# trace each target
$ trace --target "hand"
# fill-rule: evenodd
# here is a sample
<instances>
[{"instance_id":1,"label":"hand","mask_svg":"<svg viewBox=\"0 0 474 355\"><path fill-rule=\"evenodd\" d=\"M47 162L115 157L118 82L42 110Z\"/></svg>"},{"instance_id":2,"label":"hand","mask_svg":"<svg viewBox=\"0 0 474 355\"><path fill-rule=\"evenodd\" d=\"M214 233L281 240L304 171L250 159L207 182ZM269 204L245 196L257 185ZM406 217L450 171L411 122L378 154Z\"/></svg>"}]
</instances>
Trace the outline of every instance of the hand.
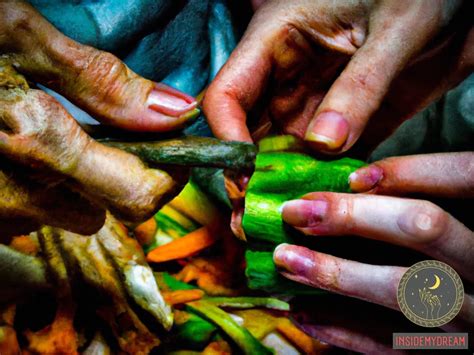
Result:
<instances>
[{"instance_id":1,"label":"hand","mask_svg":"<svg viewBox=\"0 0 474 355\"><path fill-rule=\"evenodd\" d=\"M75 42L61 34L28 4L17 1L2 1L0 5L0 115L0 154L16 164L20 164L31 170L18 176L18 169L9 167L0 171L0 179L5 182L0 188L0 225L21 221L18 226L23 234L26 227L45 223L83 233L96 232L104 222L104 209L108 209L126 221L138 221L149 217L179 187L179 183L166 172L148 168L136 157L115 149L103 146L91 139L57 101L42 91L29 88L24 76L59 92L106 124L130 130L163 132L178 128L196 113L196 100L173 89L142 78L131 71L115 56ZM44 182L30 171L45 171L51 181ZM66 195L73 198L67 201L59 195L66 190L65 186L77 192Z\"/></svg>"},{"instance_id":2,"label":"hand","mask_svg":"<svg viewBox=\"0 0 474 355\"><path fill-rule=\"evenodd\" d=\"M474 33L470 24L464 27L463 20L457 22L461 28L446 27L461 5L462 1L400 1L396 0L372 1L314 1L304 0L292 1L274 0L265 2L256 12L243 39L207 91L204 102L204 109L214 134L220 139L251 141L252 136L247 124L247 113L257 106L263 106L265 113L254 134L260 136L269 128L269 120L282 131L303 138L314 148L325 152L338 153L348 150L357 140L367 126L364 142L367 147L372 147L388 135L403 120L408 118L458 83L471 72L474 61L473 43Z\"/></svg>"},{"instance_id":3,"label":"hand","mask_svg":"<svg viewBox=\"0 0 474 355\"><path fill-rule=\"evenodd\" d=\"M461 153L436 154L391 158L374 163L357 171L350 176L352 190L371 194L346 194L317 192L306 195L300 200L286 202L282 211L284 221L309 236L324 236L353 235L395 244L416 250L451 265L468 283L474 283L473 267L474 233L459 221L429 201L378 195L421 193L426 195L457 198L472 198L474 194L474 152ZM274 260L284 276L296 281L344 295L357 298L393 309L399 310L396 293L398 285L406 267L371 265L344 259L310 250L304 247L289 245L281 245L275 250ZM465 330L468 323L472 327L474 316L474 298L466 294L464 305L459 315L450 326ZM422 295L423 303L435 312L439 307L439 301L426 291Z\"/></svg>"}]
</instances>

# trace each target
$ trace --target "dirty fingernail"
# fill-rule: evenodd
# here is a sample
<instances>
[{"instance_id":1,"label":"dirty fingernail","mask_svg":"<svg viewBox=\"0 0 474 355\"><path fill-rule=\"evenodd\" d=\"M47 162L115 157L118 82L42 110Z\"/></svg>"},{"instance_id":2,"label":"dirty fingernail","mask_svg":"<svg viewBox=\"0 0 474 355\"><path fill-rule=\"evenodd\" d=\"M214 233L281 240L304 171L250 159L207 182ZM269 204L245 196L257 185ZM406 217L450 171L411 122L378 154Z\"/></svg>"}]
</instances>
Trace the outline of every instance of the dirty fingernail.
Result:
<instances>
[{"instance_id":1,"label":"dirty fingernail","mask_svg":"<svg viewBox=\"0 0 474 355\"><path fill-rule=\"evenodd\" d=\"M147 103L149 108L155 111L169 116L178 117L192 113L197 110L197 101L192 97L179 91L167 86L163 84L155 84L154 89L150 92Z\"/></svg>"},{"instance_id":2,"label":"dirty fingernail","mask_svg":"<svg viewBox=\"0 0 474 355\"><path fill-rule=\"evenodd\" d=\"M371 165L366 167L361 168L350 174L349 178L349 182L351 190L355 192L365 192L370 190L376 186L380 182L383 177L383 170L379 167L375 165Z\"/></svg>"},{"instance_id":3,"label":"dirty fingernail","mask_svg":"<svg viewBox=\"0 0 474 355\"><path fill-rule=\"evenodd\" d=\"M314 144L315 144L317 149L325 151L332 151L341 148L347 140L349 132L349 124L345 118L339 113L332 111L324 112L318 115L315 121L311 124L306 133L305 140Z\"/></svg>"},{"instance_id":4,"label":"dirty fingernail","mask_svg":"<svg viewBox=\"0 0 474 355\"><path fill-rule=\"evenodd\" d=\"M285 203L282 208L282 217L285 222L295 227L313 227L317 225L322 221L328 210L328 202L321 199L319 200L293 200Z\"/></svg>"},{"instance_id":5,"label":"dirty fingernail","mask_svg":"<svg viewBox=\"0 0 474 355\"><path fill-rule=\"evenodd\" d=\"M278 268L283 269L280 271L283 271L303 277L307 274L308 269L311 269L314 265L314 261L310 258L303 252L298 251L303 251L307 248L303 248L287 244L281 244L275 249L273 257L274 262Z\"/></svg>"}]
</instances>

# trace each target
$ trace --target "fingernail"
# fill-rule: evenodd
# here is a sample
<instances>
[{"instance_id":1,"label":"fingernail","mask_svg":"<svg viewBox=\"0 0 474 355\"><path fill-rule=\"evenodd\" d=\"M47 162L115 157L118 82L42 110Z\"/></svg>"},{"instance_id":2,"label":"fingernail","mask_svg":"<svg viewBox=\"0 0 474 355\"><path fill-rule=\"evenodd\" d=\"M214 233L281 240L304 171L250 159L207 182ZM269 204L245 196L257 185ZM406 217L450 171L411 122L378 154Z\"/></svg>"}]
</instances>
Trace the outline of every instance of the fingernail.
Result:
<instances>
[{"instance_id":1,"label":"fingernail","mask_svg":"<svg viewBox=\"0 0 474 355\"><path fill-rule=\"evenodd\" d=\"M328 210L328 202L321 199L319 200L293 200L285 203L282 208L282 217L285 222L295 227L313 227L317 225L322 221Z\"/></svg>"},{"instance_id":2,"label":"fingernail","mask_svg":"<svg viewBox=\"0 0 474 355\"><path fill-rule=\"evenodd\" d=\"M317 144L317 149L329 151L336 150L343 146L348 137L349 131L349 124L345 118L339 113L332 111L320 113L306 133L305 140Z\"/></svg>"},{"instance_id":3,"label":"fingernail","mask_svg":"<svg viewBox=\"0 0 474 355\"><path fill-rule=\"evenodd\" d=\"M366 167L361 168L349 175L349 182L351 190L355 192L363 192L368 191L375 187L379 183L383 177L383 170L379 167L375 165L371 165Z\"/></svg>"},{"instance_id":4,"label":"fingernail","mask_svg":"<svg viewBox=\"0 0 474 355\"><path fill-rule=\"evenodd\" d=\"M149 108L157 112L170 116L177 117L181 117L185 115L195 114L197 108L197 101L192 97L186 94L165 85L157 83L150 93L147 102Z\"/></svg>"},{"instance_id":5,"label":"fingernail","mask_svg":"<svg viewBox=\"0 0 474 355\"><path fill-rule=\"evenodd\" d=\"M305 248L298 247L287 244L281 244L275 249L273 257L274 262L278 268L283 269L280 271L284 271L303 277L306 275L308 270L314 267L314 260L310 258L302 251L305 251Z\"/></svg>"}]
</instances>

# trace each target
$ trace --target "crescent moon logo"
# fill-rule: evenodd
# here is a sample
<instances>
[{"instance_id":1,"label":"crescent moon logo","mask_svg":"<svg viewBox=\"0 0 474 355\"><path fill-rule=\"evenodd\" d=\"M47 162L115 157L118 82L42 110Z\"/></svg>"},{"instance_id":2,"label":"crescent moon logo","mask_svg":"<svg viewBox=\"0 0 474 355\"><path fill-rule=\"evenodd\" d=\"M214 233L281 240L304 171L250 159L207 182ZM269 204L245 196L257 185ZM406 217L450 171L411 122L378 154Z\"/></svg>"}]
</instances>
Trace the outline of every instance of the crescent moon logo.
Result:
<instances>
[{"instance_id":1,"label":"crescent moon logo","mask_svg":"<svg viewBox=\"0 0 474 355\"><path fill-rule=\"evenodd\" d=\"M433 290L437 289L440 285L441 282L439 277L437 276L439 275L434 274L435 280L435 282L433 286L429 287L428 288L432 290Z\"/></svg>"}]
</instances>

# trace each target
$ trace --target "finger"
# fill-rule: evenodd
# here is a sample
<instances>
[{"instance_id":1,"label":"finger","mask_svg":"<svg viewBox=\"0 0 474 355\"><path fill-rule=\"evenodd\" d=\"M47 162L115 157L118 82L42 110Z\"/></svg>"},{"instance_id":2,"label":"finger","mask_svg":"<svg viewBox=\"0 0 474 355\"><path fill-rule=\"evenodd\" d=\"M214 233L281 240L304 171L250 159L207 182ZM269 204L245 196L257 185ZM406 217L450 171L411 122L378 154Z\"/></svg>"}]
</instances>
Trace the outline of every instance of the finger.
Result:
<instances>
[{"instance_id":1,"label":"finger","mask_svg":"<svg viewBox=\"0 0 474 355\"><path fill-rule=\"evenodd\" d=\"M264 90L271 68L271 57L269 40L261 37L261 31L252 33L251 26L242 40L206 92L203 104L203 108L211 128L215 136L221 139L252 142L251 136L246 124L247 118L247 111L253 106Z\"/></svg>"},{"instance_id":2,"label":"finger","mask_svg":"<svg viewBox=\"0 0 474 355\"><path fill-rule=\"evenodd\" d=\"M283 206L282 214L284 221L300 229L307 234L316 235L357 235L411 248L432 256L449 264L468 280L474 281L472 270L474 266L474 233L457 220L437 206L427 201L361 194L311 193L298 200L288 202Z\"/></svg>"},{"instance_id":3,"label":"finger","mask_svg":"<svg viewBox=\"0 0 474 355\"><path fill-rule=\"evenodd\" d=\"M185 184L181 176L187 173L179 171L174 174L149 168L137 157L121 150L105 146L94 141L82 131L78 124L55 99L40 90L29 90L14 100L0 100L0 110L2 115L17 123L21 130L6 136L6 144L0 146L0 152L18 163L66 180L68 186L99 206L112 212L126 221L137 222L145 220L155 213L158 208L169 200Z\"/></svg>"},{"instance_id":4,"label":"finger","mask_svg":"<svg viewBox=\"0 0 474 355\"><path fill-rule=\"evenodd\" d=\"M444 153L388 158L359 169L350 175L349 180L351 189L356 192L365 192L371 190L378 194L392 195L414 193L421 193L444 197L458 197L465 198L474 197L474 152L463 152L461 153Z\"/></svg>"},{"instance_id":5,"label":"finger","mask_svg":"<svg viewBox=\"0 0 474 355\"><path fill-rule=\"evenodd\" d=\"M407 269L403 267L371 265L352 261L313 251L304 247L285 244L281 244L274 251L274 261L282 275L294 281L343 295L360 299L386 307L398 310L397 291L400 280ZM465 324L472 324L474 311L474 302L471 296L465 294L463 306L455 321L449 324L447 329L456 330L466 329Z\"/></svg>"},{"instance_id":6,"label":"finger","mask_svg":"<svg viewBox=\"0 0 474 355\"><path fill-rule=\"evenodd\" d=\"M30 232L42 224L54 226L70 230L82 234L89 235L98 231L102 226L105 220L105 211L93 203L76 193L72 192L63 185L48 186L34 181L9 168L5 168L3 163L0 172L0 194L2 198L0 202L0 222L7 224L7 228L0 223L0 235L5 236L17 235Z\"/></svg>"},{"instance_id":7,"label":"finger","mask_svg":"<svg viewBox=\"0 0 474 355\"><path fill-rule=\"evenodd\" d=\"M391 353L392 343L392 334L399 329L403 329L407 332L416 330L414 325L398 312L383 308L379 306L347 297L335 297L332 293L325 296L321 295L317 303L303 302L292 302L292 315L296 324L311 336L333 345L346 349L366 354Z\"/></svg>"},{"instance_id":8,"label":"finger","mask_svg":"<svg viewBox=\"0 0 474 355\"><path fill-rule=\"evenodd\" d=\"M370 334L366 330L357 332L343 327L344 326L318 325L302 325L301 327L305 333L321 341L335 346L340 348L345 349L359 353L368 354L405 354L405 352L398 350L394 350L391 345L381 343L371 337Z\"/></svg>"},{"instance_id":9,"label":"finger","mask_svg":"<svg viewBox=\"0 0 474 355\"><path fill-rule=\"evenodd\" d=\"M0 29L6 36L0 43L0 47L7 48L10 52L9 57L19 70L33 79L59 92L104 123L131 130L142 131L168 131L179 127L198 114L197 103L194 98L161 84L157 84L138 76L116 57L109 53L97 50L91 47L79 44L63 35L58 31L30 6L22 2L0 4L1 22Z\"/></svg>"},{"instance_id":10,"label":"finger","mask_svg":"<svg viewBox=\"0 0 474 355\"><path fill-rule=\"evenodd\" d=\"M396 296L398 284L402 276L407 269L400 267L370 265L343 259L310 250L304 247L282 244L275 249L274 256L274 262L284 276L292 280L329 291L379 304L392 309L399 309Z\"/></svg>"},{"instance_id":11,"label":"finger","mask_svg":"<svg viewBox=\"0 0 474 355\"><path fill-rule=\"evenodd\" d=\"M371 116L379 107L393 80L416 52L426 44L434 35L438 29L441 16L441 6L434 6L429 2L391 2L378 6L369 23L370 32L365 43L355 54L345 69L331 87L328 93L318 109L306 133L306 140L316 149L329 152L340 152L349 149L359 137ZM393 13L397 13L397 21L393 21Z\"/></svg>"}]
</instances>

